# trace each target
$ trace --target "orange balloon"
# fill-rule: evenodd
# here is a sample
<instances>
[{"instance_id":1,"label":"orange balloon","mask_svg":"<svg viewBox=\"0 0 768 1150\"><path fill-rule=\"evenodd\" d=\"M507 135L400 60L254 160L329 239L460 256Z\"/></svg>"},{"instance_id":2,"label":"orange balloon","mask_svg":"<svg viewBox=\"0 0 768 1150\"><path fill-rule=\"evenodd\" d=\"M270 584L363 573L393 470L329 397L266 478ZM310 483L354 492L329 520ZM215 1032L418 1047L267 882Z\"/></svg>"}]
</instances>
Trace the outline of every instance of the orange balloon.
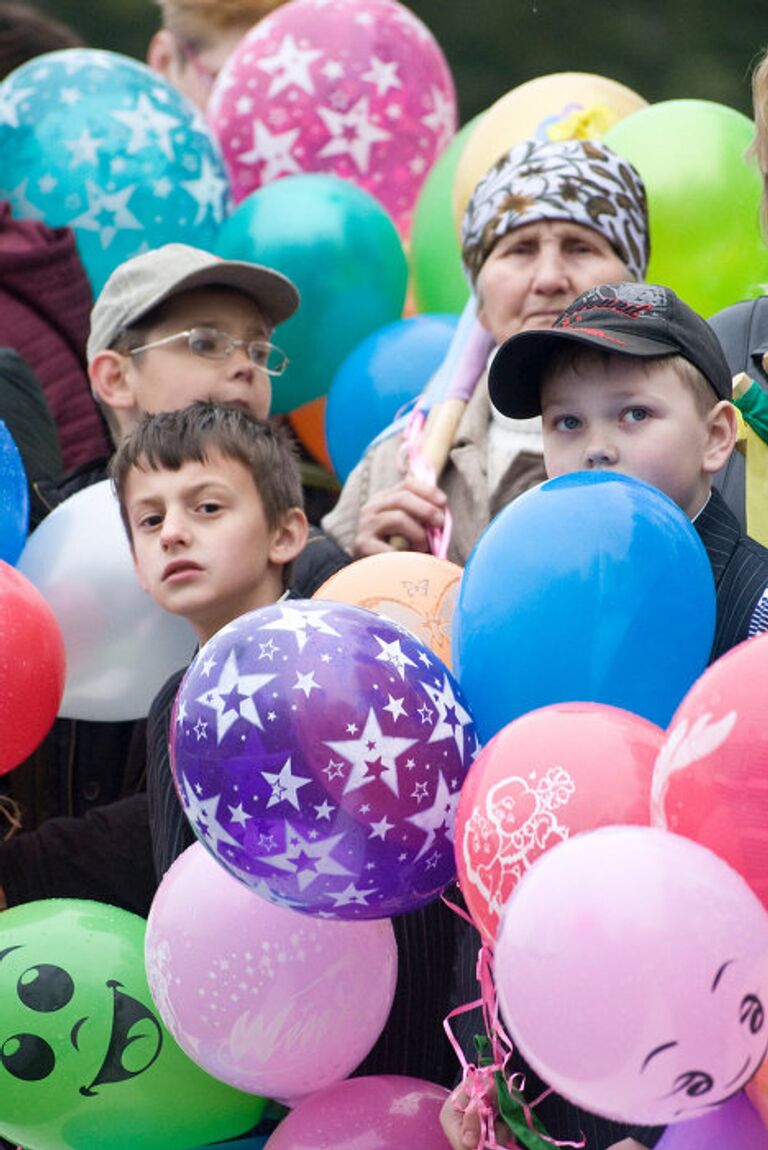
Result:
<instances>
[{"instance_id":1,"label":"orange balloon","mask_svg":"<svg viewBox=\"0 0 768 1150\"><path fill-rule=\"evenodd\" d=\"M371 610L406 628L428 647L450 668L451 642L451 625L463 569L447 560L416 552L386 552L358 560L337 572L316 591L313 598L337 601Z\"/></svg>"},{"instance_id":2,"label":"orange balloon","mask_svg":"<svg viewBox=\"0 0 768 1150\"><path fill-rule=\"evenodd\" d=\"M749 1099L759 1114L765 1126L768 1127L768 1059L762 1063L757 1073L746 1087L746 1093Z\"/></svg>"},{"instance_id":3,"label":"orange balloon","mask_svg":"<svg viewBox=\"0 0 768 1150\"><path fill-rule=\"evenodd\" d=\"M501 97L483 113L463 148L455 173L453 189L454 218L458 234L464 212L477 183L500 157L514 145L526 139L559 140L598 138L622 118L647 106L647 101L631 89L613 80L591 73L569 72L547 74L523 83Z\"/></svg>"},{"instance_id":4,"label":"orange balloon","mask_svg":"<svg viewBox=\"0 0 768 1150\"><path fill-rule=\"evenodd\" d=\"M334 469L327 449L325 433L325 413L327 396L323 395L295 409L289 413L288 419L296 435L304 446L320 464L334 475Z\"/></svg>"}]
</instances>

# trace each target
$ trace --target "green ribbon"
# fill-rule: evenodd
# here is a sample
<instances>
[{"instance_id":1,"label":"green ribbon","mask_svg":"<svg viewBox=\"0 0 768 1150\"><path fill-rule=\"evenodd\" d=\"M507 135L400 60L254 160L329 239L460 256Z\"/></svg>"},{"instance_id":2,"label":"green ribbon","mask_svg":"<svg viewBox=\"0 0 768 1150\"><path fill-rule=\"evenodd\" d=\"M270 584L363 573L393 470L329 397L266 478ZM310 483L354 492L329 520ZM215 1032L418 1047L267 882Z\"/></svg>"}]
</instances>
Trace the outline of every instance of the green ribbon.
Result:
<instances>
[{"instance_id":1,"label":"green ribbon","mask_svg":"<svg viewBox=\"0 0 768 1150\"><path fill-rule=\"evenodd\" d=\"M547 1131L533 1111L528 1110L534 1129L529 1125L523 1094L507 1082L501 1070L495 1070L494 1076L497 1092L497 1102L500 1115L513 1134L517 1143L529 1150L552 1150L552 1141L547 1139ZM490 1041L486 1035L474 1035L474 1042L477 1055L478 1066L485 1067L493 1064Z\"/></svg>"},{"instance_id":2,"label":"green ribbon","mask_svg":"<svg viewBox=\"0 0 768 1150\"><path fill-rule=\"evenodd\" d=\"M768 394L753 380L748 389L741 396L734 396L733 401L741 413L745 421L764 442L768 443Z\"/></svg>"}]
</instances>

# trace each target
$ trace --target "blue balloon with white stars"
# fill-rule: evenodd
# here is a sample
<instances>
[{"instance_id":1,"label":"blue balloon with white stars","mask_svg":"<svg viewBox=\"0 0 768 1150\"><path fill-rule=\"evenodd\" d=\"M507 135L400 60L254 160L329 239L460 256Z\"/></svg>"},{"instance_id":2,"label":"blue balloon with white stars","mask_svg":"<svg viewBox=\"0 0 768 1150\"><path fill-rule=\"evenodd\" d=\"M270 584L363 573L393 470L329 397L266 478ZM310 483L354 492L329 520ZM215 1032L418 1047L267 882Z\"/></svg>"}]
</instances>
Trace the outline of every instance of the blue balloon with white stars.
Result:
<instances>
[{"instance_id":1,"label":"blue balloon with white stars","mask_svg":"<svg viewBox=\"0 0 768 1150\"><path fill-rule=\"evenodd\" d=\"M96 296L112 271L127 258L169 242L182 242L212 250L230 203L229 184L219 147L199 110L159 75L140 62L110 51L74 48L44 54L26 62L9 75L0 86L0 196L9 200L18 218L41 220L50 227L66 225L74 229L80 255Z\"/></svg>"}]
</instances>

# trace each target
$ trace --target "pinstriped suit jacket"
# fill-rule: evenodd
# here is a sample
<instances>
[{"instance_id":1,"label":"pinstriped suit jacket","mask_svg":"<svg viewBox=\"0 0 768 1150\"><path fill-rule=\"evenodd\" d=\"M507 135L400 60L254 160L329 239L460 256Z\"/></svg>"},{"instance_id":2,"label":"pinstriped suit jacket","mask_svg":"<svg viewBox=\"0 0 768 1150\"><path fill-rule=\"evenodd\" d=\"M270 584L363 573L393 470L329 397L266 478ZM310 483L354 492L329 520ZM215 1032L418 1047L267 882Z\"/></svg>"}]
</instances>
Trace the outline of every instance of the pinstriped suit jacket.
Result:
<instances>
[{"instance_id":1,"label":"pinstriped suit jacket","mask_svg":"<svg viewBox=\"0 0 768 1150\"><path fill-rule=\"evenodd\" d=\"M768 549L743 533L737 520L718 491L713 489L709 502L697 517L694 524L708 553L715 581L717 610L716 629L710 661L714 660L739 643L755 634L768 629Z\"/></svg>"}]
</instances>

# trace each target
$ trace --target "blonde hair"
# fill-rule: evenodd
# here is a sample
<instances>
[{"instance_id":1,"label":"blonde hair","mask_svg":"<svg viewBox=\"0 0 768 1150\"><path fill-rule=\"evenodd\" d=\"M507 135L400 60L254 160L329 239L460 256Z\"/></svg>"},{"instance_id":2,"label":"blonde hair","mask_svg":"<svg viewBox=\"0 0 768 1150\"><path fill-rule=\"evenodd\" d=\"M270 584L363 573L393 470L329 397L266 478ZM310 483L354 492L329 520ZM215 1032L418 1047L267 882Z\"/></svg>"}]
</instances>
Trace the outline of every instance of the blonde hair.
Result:
<instances>
[{"instance_id":1,"label":"blonde hair","mask_svg":"<svg viewBox=\"0 0 768 1150\"><path fill-rule=\"evenodd\" d=\"M161 11L163 27L189 41L198 48L207 45L210 39L220 33L240 29L244 31L282 4L287 0L156 0Z\"/></svg>"},{"instance_id":2,"label":"blonde hair","mask_svg":"<svg viewBox=\"0 0 768 1150\"><path fill-rule=\"evenodd\" d=\"M747 158L756 161L761 173L763 187L760 211L763 232L768 238L768 51L766 51L752 74L752 97L755 135L747 153Z\"/></svg>"}]
</instances>

